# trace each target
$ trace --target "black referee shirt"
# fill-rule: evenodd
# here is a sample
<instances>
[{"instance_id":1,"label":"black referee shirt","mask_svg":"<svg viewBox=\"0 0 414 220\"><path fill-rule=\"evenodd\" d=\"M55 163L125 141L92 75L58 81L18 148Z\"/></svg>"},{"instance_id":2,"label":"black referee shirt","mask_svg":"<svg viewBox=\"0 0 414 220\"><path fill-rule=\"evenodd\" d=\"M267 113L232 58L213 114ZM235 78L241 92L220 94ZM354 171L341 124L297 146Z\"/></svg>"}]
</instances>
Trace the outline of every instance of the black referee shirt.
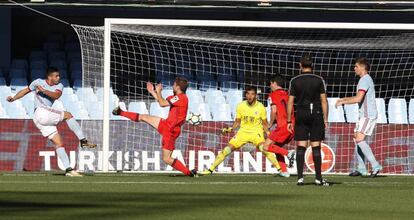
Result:
<instances>
[{"instance_id":1,"label":"black referee shirt","mask_svg":"<svg viewBox=\"0 0 414 220\"><path fill-rule=\"evenodd\" d=\"M297 110L308 110L312 108L314 110L322 110L321 103L320 94L326 93L326 89L325 84L323 78L310 72L306 72L299 75L291 79L290 83L289 94L291 96L295 96L295 104Z\"/></svg>"}]
</instances>

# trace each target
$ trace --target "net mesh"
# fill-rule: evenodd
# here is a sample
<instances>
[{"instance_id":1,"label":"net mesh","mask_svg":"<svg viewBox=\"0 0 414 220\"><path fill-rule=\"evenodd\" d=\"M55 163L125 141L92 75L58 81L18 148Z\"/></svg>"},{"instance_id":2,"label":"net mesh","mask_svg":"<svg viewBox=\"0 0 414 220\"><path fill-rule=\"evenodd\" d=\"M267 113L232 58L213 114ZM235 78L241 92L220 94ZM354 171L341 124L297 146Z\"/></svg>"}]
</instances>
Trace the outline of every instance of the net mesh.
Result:
<instances>
[{"instance_id":1,"label":"net mesh","mask_svg":"<svg viewBox=\"0 0 414 220\"><path fill-rule=\"evenodd\" d=\"M176 143L175 157L183 159L189 167L201 170L210 164L216 155L228 142L232 135L220 136L221 129L231 124L235 116L235 108L243 99L243 90L247 84L258 88L260 101L266 105L269 91L269 79L278 74L288 81L299 73L299 59L305 53L310 53L314 58L314 72L325 79L330 106L329 121L325 143L333 150L336 156L332 172L344 173L350 171L355 165L355 146L353 140L353 130L358 119L357 104L336 109L334 105L336 98L355 95L358 78L353 71L354 59L358 57L366 57L371 65L370 74L374 80L379 114L378 123L373 135L367 139L378 161L384 166L384 172L414 174L414 126L414 103L413 99L414 73L414 35L411 31L365 30L250 28L230 27L222 28L214 27L156 26L138 25L111 25L111 82L110 109L124 103L129 111L166 117L169 108L161 108L146 90L146 82L163 83L163 97L172 94L172 84L175 76L184 76L190 81L190 88L187 92L189 99L189 112L200 113L204 122L199 126L184 125L180 136ZM153 171L170 170L161 162L161 138L157 131L145 123L132 122L117 116L110 116L110 170ZM104 29L100 27L74 26L80 38L83 64L83 89L91 88L98 99L89 100L85 97L85 105L91 107L95 120L83 121L83 127L98 144L102 143L103 81L103 44ZM220 167L218 171L245 172L273 172L269 164L253 146L246 146L244 151L236 152ZM97 158L101 155L99 147L94 154ZM294 149L293 141L286 148Z\"/></svg>"}]
</instances>

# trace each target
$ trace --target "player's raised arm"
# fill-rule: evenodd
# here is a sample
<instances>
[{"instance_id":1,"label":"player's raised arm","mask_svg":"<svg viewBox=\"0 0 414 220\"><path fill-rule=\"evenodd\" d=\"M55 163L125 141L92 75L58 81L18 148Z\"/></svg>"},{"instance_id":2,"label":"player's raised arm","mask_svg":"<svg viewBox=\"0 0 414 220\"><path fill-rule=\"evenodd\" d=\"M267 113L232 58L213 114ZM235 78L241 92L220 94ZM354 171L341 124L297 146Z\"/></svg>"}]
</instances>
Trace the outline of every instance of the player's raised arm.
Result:
<instances>
[{"instance_id":1,"label":"player's raised arm","mask_svg":"<svg viewBox=\"0 0 414 220\"><path fill-rule=\"evenodd\" d=\"M350 104L361 103L363 100L366 92L363 90L359 90L355 96L342 98L338 100L337 101L335 105L337 107L341 105L348 104Z\"/></svg>"},{"instance_id":2,"label":"player's raised arm","mask_svg":"<svg viewBox=\"0 0 414 220\"><path fill-rule=\"evenodd\" d=\"M14 97L10 96L7 97L7 101L10 102L12 102L19 99L23 97L30 92L32 91L27 87L28 88L25 88L19 91Z\"/></svg>"},{"instance_id":3,"label":"player's raised arm","mask_svg":"<svg viewBox=\"0 0 414 220\"><path fill-rule=\"evenodd\" d=\"M162 85L161 84L157 84L155 90L153 84L149 82L147 82L147 89L148 91L154 98L159 104L162 107L166 107L170 105L170 104L167 100L162 97L161 93L162 89Z\"/></svg>"}]
</instances>

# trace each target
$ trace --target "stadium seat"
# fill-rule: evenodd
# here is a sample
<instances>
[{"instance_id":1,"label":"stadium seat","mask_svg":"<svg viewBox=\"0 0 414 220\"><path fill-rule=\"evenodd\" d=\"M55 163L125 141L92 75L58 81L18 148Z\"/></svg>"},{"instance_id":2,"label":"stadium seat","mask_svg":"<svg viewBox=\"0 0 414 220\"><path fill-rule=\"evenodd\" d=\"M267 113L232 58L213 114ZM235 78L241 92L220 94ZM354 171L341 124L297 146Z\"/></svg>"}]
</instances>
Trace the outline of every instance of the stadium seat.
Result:
<instances>
[{"instance_id":1,"label":"stadium seat","mask_svg":"<svg viewBox=\"0 0 414 220\"><path fill-rule=\"evenodd\" d=\"M92 119L103 119L103 103L101 102L95 101L97 102L89 102L87 105L87 109L91 120Z\"/></svg>"},{"instance_id":2,"label":"stadium seat","mask_svg":"<svg viewBox=\"0 0 414 220\"><path fill-rule=\"evenodd\" d=\"M16 101L9 103L7 102L4 106L9 117L9 118L22 119L29 119L29 117L26 113L26 111L20 100L16 100Z\"/></svg>"},{"instance_id":3,"label":"stadium seat","mask_svg":"<svg viewBox=\"0 0 414 220\"><path fill-rule=\"evenodd\" d=\"M328 98L329 109L328 116L328 122L345 122L343 107L341 106L340 106L336 108L335 105L336 101L340 98Z\"/></svg>"},{"instance_id":4,"label":"stadium seat","mask_svg":"<svg viewBox=\"0 0 414 220\"><path fill-rule=\"evenodd\" d=\"M201 103L205 102L203 100L202 94L200 90L192 89L190 89L186 91L186 93L190 102L195 103Z\"/></svg>"},{"instance_id":5,"label":"stadium seat","mask_svg":"<svg viewBox=\"0 0 414 220\"><path fill-rule=\"evenodd\" d=\"M73 87L75 90L82 87L82 80L81 80L77 79L79 80L74 80L73 85Z\"/></svg>"},{"instance_id":6,"label":"stadium seat","mask_svg":"<svg viewBox=\"0 0 414 220\"><path fill-rule=\"evenodd\" d=\"M70 87L70 85L68 79L64 78L61 78L60 81L60 83L62 83L64 87Z\"/></svg>"},{"instance_id":7,"label":"stadium seat","mask_svg":"<svg viewBox=\"0 0 414 220\"><path fill-rule=\"evenodd\" d=\"M225 92L226 99L227 99L229 103L231 99L234 98L239 99L243 99L243 91L241 90L227 90L229 91Z\"/></svg>"},{"instance_id":8,"label":"stadium seat","mask_svg":"<svg viewBox=\"0 0 414 220\"><path fill-rule=\"evenodd\" d=\"M10 95L11 95L11 88L8 86L0 86L0 97L6 97ZM4 100L2 99L1 99L2 101Z\"/></svg>"},{"instance_id":9,"label":"stadium seat","mask_svg":"<svg viewBox=\"0 0 414 220\"><path fill-rule=\"evenodd\" d=\"M46 61L47 57L46 52L42 51L33 51L30 53L29 60L30 58L30 62L37 60L42 60Z\"/></svg>"},{"instance_id":10,"label":"stadium seat","mask_svg":"<svg viewBox=\"0 0 414 220\"><path fill-rule=\"evenodd\" d=\"M157 116L163 118L167 118L168 116L169 111L169 107L165 107L165 108L160 107L159 103L157 102L152 102L150 105L150 115L152 115Z\"/></svg>"},{"instance_id":11,"label":"stadium seat","mask_svg":"<svg viewBox=\"0 0 414 220\"><path fill-rule=\"evenodd\" d=\"M146 106L145 102L130 102L128 107L128 111L135 112L141 114L149 114L148 110Z\"/></svg>"},{"instance_id":12,"label":"stadium seat","mask_svg":"<svg viewBox=\"0 0 414 220\"><path fill-rule=\"evenodd\" d=\"M29 117L33 117L34 111L34 93L32 92L27 94L22 98L20 99Z\"/></svg>"},{"instance_id":13,"label":"stadium seat","mask_svg":"<svg viewBox=\"0 0 414 220\"><path fill-rule=\"evenodd\" d=\"M211 89L210 89L206 91L204 95L205 95L205 102L208 103L213 103L217 102L216 99L220 99L221 102L222 100L222 99L218 97L220 97L224 98L223 93L221 90Z\"/></svg>"},{"instance_id":14,"label":"stadium seat","mask_svg":"<svg viewBox=\"0 0 414 220\"><path fill-rule=\"evenodd\" d=\"M66 62L66 56L65 52L61 51L51 51L48 55L48 59L49 63L51 63L56 60L61 60ZM51 66L53 66L52 64Z\"/></svg>"},{"instance_id":15,"label":"stadium seat","mask_svg":"<svg viewBox=\"0 0 414 220\"><path fill-rule=\"evenodd\" d=\"M229 104L216 104L215 108L210 109L212 110L213 120L216 121L232 121L231 113L230 112L230 108Z\"/></svg>"},{"instance_id":16,"label":"stadium seat","mask_svg":"<svg viewBox=\"0 0 414 220\"><path fill-rule=\"evenodd\" d=\"M96 95L98 99L98 101L103 101L103 95L104 91L102 87L100 87L96 89ZM113 95L114 95L113 89L111 87L110 89L110 94Z\"/></svg>"},{"instance_id":17,"label":"stadium seat","mask_svg":"<svg viewBox=\"0 0 414 220\"><path fill-rule=\"evenodd\" d=\"M76 118L74 119L81 119L81 120L85 119L89 119L89 116L84 104L82 101L71 101L73 102L64 103L64 108L69 112Z\"/></svg>"},{"instance_id":18,"label":"stadium seat","mask_svg":"<svg viewBox=\"0 0 414 220\"><path fill-rule=\"evenodd\" d=\"M80 70L72 70L71 73L71 78L73 81L76 80L81 80L82 78L82 71Z\"/></svg>"},{"instance_id":19,"label":"stadium seat","mask_svg":"<svg viewBox=\"0 0 414 220\"><path fill-rule=\"evenodd\" d=\"M189 112L194 112L192 113L200 114L202 119L202 121L212 121L212 118L210 108L208 105L209 104L201 103L200 104L191 106L189 108Z\"/></svg>"},{"instance_id":20,"label":"stadium seat","mask_svg":"<svg viewBox=\"0 0 414 220\"><path fill-rule=\"evenodd\" d=\"M60 44L57 42L45 42L43 45L43 50L47 52L58 51L61 49Z\"/></svg>"},{"instance_id":21,"label":"stadium seat","mask_svg":"<svg viewBox=\"0 0 414 220\"><path fill-rule=\"evenodd\" d=\"M79 100L77 95L73 94L71 94L63 93L61 97L60 98L60 99L64 105L65 106L69 105L74 102L76 102L76 104ZM65 92L65 89L64 90Z\"/></svg>"},{"instance_id":22,"label":"stadium seat","mask_svg":"<svg viewBox=\"0 0 414 220\"><path fill-rule=\"evenodd\" d=\"M67 88L63 88L65 89L61 92L64 94L74 94L74 92L72 88L68 87Z\"/></svg>"},{"instance_id":23,"label":"stadium seat","mask_svg":"<svg viewBox=\"0 0 414 220\"><path fill-rule=\"evenodd\" d=\"M348 105L344 105L344 108L346 117L346 121L349 123L355 123L359 121L359 109L358 104L346 104Z\"/></svg>"},{"instance_id":24,"label":"stadium seat","mask_svg":"<svg viewBox=\"0 0 414 220\"><path fill-rule=\"evenodd\" d=\"M0 78L0 86L6 86L6 82L5 78L1 77Z\"/></svg>"},{"instance_id":25,"label":"stadium seat","mask_svg":"<svg viewBox=\"0 0 414 220\"><path fill-rule=\"evenodd\" d=\"M234 81L219 81L220 83L220 90L225 91L233 90L237 90L238 88L238 83Z\"/></svg>"},{"instance_id":26,"label":"stadium seat","mask_svg":"<svg viewBox=\"0 0 414 220\"><path fill-rule=\"evenodd\" d=\"M167 89L163 89L161 92L161 94L163 98L167 98L169 96L173 95L173 90Z\"/></svg>"},{"instance_id":27,"label":"stadium seat","mask_svg":"<svg viewBox=\"0 0 414 220\"><path fill-rule=\"evenodd\" d=\"M41 78L41 79L45 78L45 77L47 70L45 69L32 69L31 72L31 77L32 81L36 79Z\"/></svg>"},{"instance_id":28,"label":"stadium seat","mask_svg":"<svg viewBox=\"0 0 414 220\"><path fill-rule=\"evenodd\" d=\"M70 63L70 70L73 71L82 71L82 62L80 61L74 61Z\"/></svg>"},{"instance_id":29,"label":"stadium seat","mask_svg":"<svg viewBox=\"0 0 414 220\"><path fill-rule=\"evenodd\" d=\"M79 100L85 102L94 102L99 101L94 93L92 88L78 88L75 94L77 95Z\"/></svg>"},{"instance_id":30,"label":"stadium seat","mask_svg":"<svg viewBox=\"0 0 414 220\"><path fill-rule=\"evenodd\" d=\"M410 99L409 106L409 122L410 124L414 124L414 99Z\"/></svg>"},{"instance_id":31,"label":"stadium seat","mask_svg":"<svg viewBox=\"0 0 414 220\"><path fill-rule=\"evenodd\" d=\"M0 105L0 118L2 119L6 119L10 117L8 116L6 110L2 107L4 106Z\"/></svg>"},{"instance_id":32,"label":"stadium seat","mask_svg":"<svg viewBox=\"0 0 414 220\"><path fill-rule=\"evenodd\" d=\"M211 89L217 89L217 82L215 81L209 81L206 80L202 81L198 81L199 88L200 90L205 91Z\"/></svg>"},{"instance_id":33,"label":"stadium seat","mask_svg":"<svg viewBox=\"0 0 414 220\"><path fill-rule=\"evenodd\" d=\"M26 78L12 78L10 84L10 86L12 90L16 90L21 87L26 87L28 86L28 82L27 82Z\"/></svg>"},{"instance_id":34,"label":"stadium seat","mask_svg":"<svg viewBox=\"0 0 414 220\"><path fill-rule=\"evenodd\" d=\"M13 59L11 64L11 68L16 69L23 69L27 71L28 69L28 63L26 59Z\"/></svg>"},{"instance_id":35,"label":"stadium seat","mask_svg":"<svg viewBox=\"0 0 414 220\"><path fill-rule=\"evenodd\" d=\"M391 98L388 105L388 115L389 123L392 124L408 124L407 115L407 104L405 99L397 98Z\"/></svg>"},{"instance_id":36,"label":"stadium seat","mask_svg":"<svg viewBox=\"0 0 414 220\"><path fill-rule=\"evenodd\" d=\"M30 68L31 70L38 69L46 70L48 66L46 60L34 60L30 62Z\"/></svg>"},{"instance_id":37,"label":"stadium seat","mask_svg":"<svg viewBox=\"0 0 414 220\"><path fill-rule=\"evenodd\" d=\"M57 68L60 71L64 70L67 71L67 65L65 60L58 59L50 61L50 66L53 67Z\"/></svg>"},{"instance_id":38,"label":"stadium seat","mask_svg":"<svg viewBox=\"0 0 414 220\"><path fill-rule=\"evenodd\" d=\"M387 123L386 111L385 102L383 98L376 98L376 103L378 115L377 119L377 123Z\"/></svg>"},{"instance_id":39,"label":"stadium seat","mask_svg":"<svg viewBox=\"0 0 414 220\"><path fill-rule=\"evenodd\" d=\"M227 99L228 103L230 106L231 113L233 117L234 119L236 115L236 109L238 105L239 104L243 101L242 92L241 90L231 90L225 95L227 95Z\"/></svg>"},{"instance_id":40,"label":"stadium seat","mask_svg":"<svg viewBox=\"0 0 414 220\"><path fill-rule=\"evenodd\" d=\"M9 77L12 78L26 78L27 76L27 71L24 69L20 69L12 68L11 70L10 68Z\"/></svg>"}]
</instances>

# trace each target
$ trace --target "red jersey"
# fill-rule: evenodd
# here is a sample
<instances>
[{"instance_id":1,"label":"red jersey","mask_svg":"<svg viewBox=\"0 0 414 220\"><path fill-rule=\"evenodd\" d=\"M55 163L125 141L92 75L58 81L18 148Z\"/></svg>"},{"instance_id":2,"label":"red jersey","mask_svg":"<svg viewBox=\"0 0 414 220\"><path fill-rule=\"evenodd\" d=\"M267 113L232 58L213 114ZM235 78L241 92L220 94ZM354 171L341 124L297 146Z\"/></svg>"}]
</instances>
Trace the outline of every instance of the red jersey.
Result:
<instances>
[{"instance_id":1,"label":"red jersey","mask_svg":"<svg viewBox=\"0 0 414 220\"><path fill-rule=\"evenodd\" d=\"M285 90L281 89L273 91L269 95L269 100L271 105L275 105L277 109L277 115L276 119L277 127L286 127L287 125L287 112L288 94ZM294 112L292 108L292 122L293 124L295 120L294 116Z\"/></svg>"},{"instance_id":2,"label":"red jersey","mask_svg":"<svg viewBox=\"0 0 414 220\"><path fill-rule=\"evenodd\" d=\"M187 95L183 93L181 94L169 96L166 100L170 103L170 108L169 112L168 117L166 121L170 128L178 127L184 124L186 120L188 108L188 100Z\"/></svg>"}]
</instances>

